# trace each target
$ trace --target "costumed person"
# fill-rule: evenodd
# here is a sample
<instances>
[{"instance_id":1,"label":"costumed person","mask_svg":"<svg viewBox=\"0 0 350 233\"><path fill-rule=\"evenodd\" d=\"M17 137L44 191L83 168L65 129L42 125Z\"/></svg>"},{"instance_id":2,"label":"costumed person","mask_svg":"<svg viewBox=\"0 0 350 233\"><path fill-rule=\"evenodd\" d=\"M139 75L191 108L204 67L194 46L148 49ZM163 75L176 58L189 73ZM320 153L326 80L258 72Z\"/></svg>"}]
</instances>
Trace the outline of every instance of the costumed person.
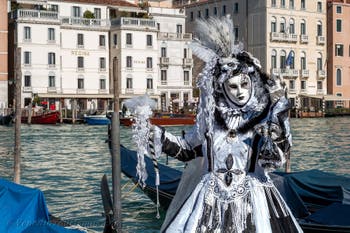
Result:
<instances>
[{"instance_id":1,"label":"costumed person","mask_svg":"<svg viewBox=\"0 0 350 233\"><path fill-rule=\"evenodd\" d=\"M175 196L168 210L161 232L204 232L232 232L239 233L256 232L260 233L303 232L286 203L270 178L268 173L283 165L292 143L288 115L289 104L284 86L278 78L268 76L262 72L259 61L243 49L241 44L235 44L232 21L226 18L222 19L211 18L207 20L199 21L195 32L200 39L195 40L191 47L194 54L203 60L206 64L198 79L198 86L200 90L200 99L195 127L183 136L175 136L156 126L152 127L151 137L153 142L159 142L155 147L161 147L163 152L179 160L188 162L183 174Z\"/></svg>"}]
</instances>

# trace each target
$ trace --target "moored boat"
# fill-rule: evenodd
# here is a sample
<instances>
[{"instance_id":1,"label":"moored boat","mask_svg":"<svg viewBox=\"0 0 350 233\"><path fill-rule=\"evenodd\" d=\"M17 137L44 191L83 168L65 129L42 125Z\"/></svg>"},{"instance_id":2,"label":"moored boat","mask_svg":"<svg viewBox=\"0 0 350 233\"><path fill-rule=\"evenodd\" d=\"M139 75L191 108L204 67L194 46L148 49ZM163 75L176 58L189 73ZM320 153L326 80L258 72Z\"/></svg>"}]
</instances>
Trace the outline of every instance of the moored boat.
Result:
<instances>
[{"instance_id":1,"label":"moored boat","mask_svg":"<svg viewBox=\"0 0 350 233\"><path fill-rule=\"evenodd\" d=\"M155 125L164 126L173 126L188 125L192 125L195 123L196 117L195 115L185 114L159 114L152 117L150 119L151 124ZM121 118L120 120L120 124L124 126L131 126L133 123L133 118L128 117L130 118Z\"/></svg>"},{"instance_id":2,"label":"moored boat","mask_svg":"<svg viewBox=\"0 0 350 233\"><path fill-rule=\"evenodd\" d=\"M5 115L0 115L0 125L7 125L5 126L11 125L11 122L12 124L14 118L14 114L12 112L11 114Z\"/></svg>"},{"instance_id":3,"label":"moored boat","mask_svg":"<svg viewBox=\"0 0 350 233\"><path fill-rule=\"evenodd\" d=\"M31 116L31 124L55 124L59 121L60 113L57 111L52 111L54 112L43 113L45 114ZM24 123L28 123L28 116L22 116L21 118L21 122Z\"/></svg>"},{"instance_id":4,"label":"moored boat","mask_svg":"<svg viewBox=\"0 0 350 233\"><path fill-rule=\"evenodd\" d=\"M107 125L111 123L110 118L109 120L105 114L95 115L86 115L85 113L84 118L85 122L89 125Z\"/></svg>"},{"instance_id":5,"label":"moored boat","mask_svg":"<svg viewBox=\"0 0 350 233\"><path fill-rule=\"evenodd\" d=\"M350 233L350 220L348 217L350 214L350 196L347 194L350 193L350 179L330 173L323 172L318 170L310 170L306 171L290 173L277 172L270 174L275 185L286 201L305 233L328 233L335 232ZM161 206L166 210L169 206L176 192L176 190L181 178L182 172L176 169L160 164L159 165L160 182L159 189L159 201ZM129 150L125 147L121 147L121 166L122 172L136 184L138 181L136 174L137 155L135 151ZM157 203L157 198L155 182L155 173L152 160L145 155L146 168L148 175L145 186L142 190L153 202Z\"/></svg>"}]
</instances>

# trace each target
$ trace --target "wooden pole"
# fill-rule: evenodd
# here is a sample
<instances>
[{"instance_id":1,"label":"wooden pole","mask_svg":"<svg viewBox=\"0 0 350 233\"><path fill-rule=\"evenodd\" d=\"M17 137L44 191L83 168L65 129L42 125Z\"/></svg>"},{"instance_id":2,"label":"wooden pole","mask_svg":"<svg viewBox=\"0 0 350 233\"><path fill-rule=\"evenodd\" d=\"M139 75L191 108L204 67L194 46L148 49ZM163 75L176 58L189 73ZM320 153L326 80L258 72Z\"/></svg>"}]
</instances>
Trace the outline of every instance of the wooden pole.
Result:
<instances>
[{"instance_id":1,"label":"wooden pole","mask_svg":"<svg viewBox=\"0 0 350 233\"><path fill-rule=\"evenodd\" d=\"M27 123L30 124L31 124L32 112L32 100L31 100L28 106L28 116Z\"/></svg>"},{"instance_id":2,"label":"wooden pole","mask_svg":"<svg viewBox=\"0 0 350 233\"><path fill-rule=\"evenodd\" d=\"M16 50L15 63L15 117L15 138L14 159L14 182L19 184L20 182L20 178L21 150L21 85L22 81L21 66L21 48L17 48Z\"/></svg>"},{"instance_id":3,"label":"wooden pole","mask_svg":"<svg viewBox=\"0 0 350 233\"><path fill-rule=\"evenodd\" d=\"M122 231L121 206L121 182L120 147L120 133L119 129L120 125L119 118L119 88L118 81L119 83L117 72L118 60L115 56L113 59L113 81L114 103L114 111L111 124L112 123L111 133L112 143L111 141L112 151L111 155L112 157L112 178L113 200L114 226L116 232L121 233Z\"/></svg>"}]
</instances>

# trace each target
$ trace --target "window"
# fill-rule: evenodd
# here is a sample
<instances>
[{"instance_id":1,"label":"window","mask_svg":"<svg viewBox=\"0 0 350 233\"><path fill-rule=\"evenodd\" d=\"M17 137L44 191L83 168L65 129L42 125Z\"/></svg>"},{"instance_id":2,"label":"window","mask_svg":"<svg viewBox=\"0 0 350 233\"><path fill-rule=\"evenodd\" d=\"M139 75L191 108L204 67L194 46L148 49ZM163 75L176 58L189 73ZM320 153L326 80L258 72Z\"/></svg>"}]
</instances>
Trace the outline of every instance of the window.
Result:
<instances>
[{"instance_id":1,"label":"window","mask_svg":"<svg viewBox=\"0 0 350 233\"><path fill-rule=\"evenodd\" d=\"M126 67L128 68L132 68L132 56L127 56L126 59Z\"/></svg>"},{"instance_id":2,"label":"window","mask_svg":"<svg viewBox=\"0 0 350 233\"><path fill-rule=\"evenodd\" d=\"M276 0L271 0L271 7L276 7Z\"/></svg>"},{"instance_id":3,"label":"window","mask_svg":"<svg viewBox=\"0 0 350 233\"><path fill-rule=\"evenodd\" d=\"M335 47L335 56L343 56L343 44L336 44Z\"/></svg>"},{"instance_id":4,"label":"window","mask_svg":"<svg viewBox=\"0 0 350 233\"><path fill-rule=\"evenodd\" d=\"M25 26L24 29L24 40L29 41L31 40L31 28L27 26Z\"/></svg>"},{"instance_id":5,"label":"window","mask_svg":"<svg viewBox=\"0 0 350 233\"><path fill-rule=\"evenodd\" d=\"M30 65L31 63L31 52L25 51L24 54L24 64L26 65Z\"/></svg>"},{"instance_id":6,"label":"window","mask_svg":"<svg viewBox=\"0 0 350 233\"><path fill-rule=\"evenodd\" d=\"M237 14L239 10L239 6L238 3L234 3L233 9L233 13Z\"/></svg>"},{"instance_id":7,"label":"window","mask_svg":"<svg viewBox=\"0 0 350 233\"><path fill-rule=\"evenodd\" d=\"M151 78L147 78L147 82L146 86L147 84L147 89L153 89L153 79Z\"/></svg>"},{"instance_id":8,"label":"window","mask_svg":"<svg viewBox=\"0 0 350 233\"><path fill-rule=\"evenodd\" d=\"M187 50L188 49L184 48L184 58L187 58Z\"/></svg>"},{"instance_id":9,"label":"window","mask_svg":"<svg viewBox=\"0 0 350 233\"><path fill-rule=\"evenodd\" d=\"M289 89L291 90L295 90L295 80L289 80Z\"/></svg>"},{"instance_id":10,"label":"window","mask_svg":"<svg viewBox=\"0 0 350 233\"><path fill-rule=\"evenodd\" d=\"M317 70L322 70L322 57L318 57L317 60Z\"/></svg>"},{"instance_id":11,"label":"window","mask_svg":"<svg viewBox=\"0 0 350 233\"><path fill-rule=\"evenodd\" d=\"M322 90L323 89L323 85L322 81L317 81L317 90Z\"/></svg>"},{"instance_id":12,"label":"window","mask_svg":"<svg viewBox=\"0 0 350 233\"><path fill-rule=\"evenodd\" d=\"M289 66L290 69L294 69L295 67L295 62L294 60L295 56L293 51L290 51L286 60L286 66Z\"/></svg>"},{"instance_id":13,"label":"window","mask_svg":"<svg viewBox=\"0 0 350 233\"><path fill-rule=\"evenodd\" d=\"M200 18L201 18L201 11L198 11L197 13L197 17Z\"/></svg>"},{"instance_id":14,"label":"window","mask_svg":"<svg viewBox=\"0 0 350 233\"><path fill-rule=\"evenodd\" d=\"M304 10L305 10L305 0L301 0L301 9Z\"/></svg>"},{"instance_id":15,"label":"window","mask_svg":"<svg viewBox=\"0 0 350 233\"><path fill-rule=\"evenodd\" d=\"M127 78L126 82L127 80L126 87L128 89L132 89L133 87L133 79L131 78Z\"/></svg>"},{"instance_id":16,"label":"window","mask_svg":"<svg viewBox=\"0 0 350 233\"><path fill-rule=\"evenodd\" d=\"M84 35L80 33L78 33L77 36L77 46L80 47L84 47Z\"/></svg>"},{"instance_id":17,"label":"window","mask_svg":"<svg viewBox=\"0 0 350 233\"><path fill-rule=\"evenodd\" d=\"M282 18L280 24L280 31L281 33L285 33L286 32L285 27L285 23L286 25L285 20L286 19Z\"/></svg>"},{"instance_id":18,"label":"window","mask_svg":"<svg viewBox=\"0 0 350 233\"><path fill-rule=\"evenodd\" d=\"M289 33L291 34L295 34L295 26L294 19L290 19L289 24Z\"/></svg>"},{"instance_id":19,"label":"window","mask_svg":"<svg viewBox=\"0 0 350 233\"><path fill-rule=\"evenodd\" d=\"M55 59L55 53L51 52L49 53L48 54L48 65L55 65L56 64Z\"/></svg>"},{"instance_id":20,"label":"window","mask_svg":"<svg viewBox=\"0 0 350 233\"><path fill-rule=\"evenodd\" d=\"M99 60L99 66L100 70L106 70L106 58L104 57L100 57Z\"/></svg>"},{"instance_id":21,"label":"window","mask_svg":"<svg viewBox=\"0 0 350 233\"><path fill-rule=\"evenodd\" d=\"M166 49L167 48L163 47L161 49L161 57L166 57L167 55Z\"/></svg>"},{"instance_id":22,"label":"window","mask_svg":"<svg viewBox=\"0 0 350 233\"><path fill-rule=\"evenodd\" d=\"M31 87L31 75L25 75L24 78L24 86L27 87Z\"/></svg>"},{"instance_id":23,"label":"window","mask_svg":"<svg viewBox=\"0 0 350 233\"><path fill-rule=\"evenodd\" d=\"M153 64L152 57L147 57L146 61L147 67L147 69L152 69L153 68Z\"/></svg>"},{"instance_id":24,"label":"window","mask_svg":"<svg viewBox=\"0 0 350 233\"><path fill-rule=\"evenodd\" d=\"M166 85L167 83L167 70L161 70L161 83L162 85Z\"/></svg>"},{"instance_id":25,"label":"window","mask_svg":"<svg viewBox=\"0 0 350 233\"><path fill-rule=\"evenodd\" d=\"M99 8L94 8L94 18L97 19L101 19L101 9Z\"/></svg>"},{"instance_id":26,"label":"window","mask_svg":"<svg viewBox=\"0 0 350 233\"><path fill-rule=\"evenodd\" d=\"M336 30L337 32L341 32L342 30L342 20L341 19L337 19L336 22Z\"/></svg>"},{"instance_id":27,"label":"window","mask_svg":"<svg viewBox=\"0 0 350 233\"><path fill-rule=\"evenodd\" d=\"M182 33L183 32L182 27L182 25L181 24L177 24L176 27L176 32L178 33Z\"/></svg>"},{"instance_id":28,"label":"window","mask_svg":"<svg viewBox=\"0 0 350 233\"><path fill-rule=\"evenodd\" d=\"M322 12L322 2L317 2L317 12Z\"/></svg>"},{"instance_id":29,"label":"window","mask_svg":"<svg viewBox=\"0 0 350 233\"><path fill-rule=\"evenodd\" d=\"M81 11L80 7L76 6L73 6L72 9L73 17L81 17Z\"/></svg>"},{"instance_id":30,"label":"window","mask_svg":"<svg viewBox=\"0 0 350 233\"><path fill-rule=\"evenodd\" d=\"M294 0L289 0L289 8L294 9Z\"/></svg>"},{"instance_id":31,"label":"window","mask_svg":"<svg viewBox=\"0 0 350 233\"><path fill-rule=\"evenodd\" d=\"M322 36L322 24L323 23L319 22L317 24L317 36Z\"/></svg>"},{"instance_id":32,"label":"window","mask_svg":"<svg viewBox=\"0 0 350 233\"><path fill-rule=\"evenodd\" d=\"M209 18L209 9L207 7L205 10L205 18Z\"/></svg>"},{"instance_id":33,"label":"window","mask_svg":"<svg viewBox=\"0 0 350 233\"><path fill-rule=\"evenodd\" d=\"M78 70L79 68L82 69L84 68L84 57L79 56L78 58L77 56Z\"/></svg>"},{"instance_id":34,"label":"window","mask_svg":"<svg viewBox=\"0 0 350 233\"><path fill-rule=\"evenodd\" d=\"M214 15L217 16L217 7L214 7Z\"/></svg>"},{"instance_id":35,"label":"window","mask_svg":"<svg viewBox=\"0 0 350 233\"><path fill-rule=\"evenodd\" d=\"M48 87L55 87L56 86L55 83L55 76L51 75L49 75L48 78Z\"/></svg>"},{"instance_id":36,"label":"window","mask_svg":"<svg viewBox=\"0 0 350 233\"><path fill-rule=\"evenodd\" d=\"M300 84L301 84L301 90L306 90L306 81L304 80L302 80Z\"/></svg>"},{"instance_id":37,"label":"window","mask_svg":"<svg viewBox=\"0 0 350 233\"><path fill-rule=\"evenodd\" d=\"M126 33L126 45L132 45L132 34L130 33Z\"/></svg>"},{"instance_id":38,"label":"window","mask_svg":"<svg viewBox=\"0 0 350 233\"><path fill-rule=\"evenodd\" d=\"M303 19L300 25L300 34L302 35L306 35L306 24L304 20Z\"/></svg>"},{"instance_id":39,"label":"window","mask_svg":"<svg viewBox=\"0 0 350 233\"><path fill-rule=\"evenodd\" d=\"M271 32L276 32L277 31L276 24L276 18L274 17L272 17L271 22Z\"/></svg>"},{"instance_id":40,"label":"window","mask_svg":"<svg viewBox=\"0 0 350 233\"><path fill-rule=\"evenodd\" d=\"M115 34L117 33L113 34L113 45L116 46L117 44L117 34Z\"/></svg>"},{"instance_id":41,"label":"window","mask_svg":"<svg viewBox=\"0 0 350 233\"><path fill-rule=\"evenodd\" d=\"M271 54L271 68L273 69L277 68L277 55L276 50L273 50Z\"/></svg>"},{"instance_id":42,"label":"window","mask_svg":"<svg viewBox=\"0 0 350 233\"><path fill-rule=\"evenodd\" d=\"M222 8L222 15L225 16L226 14L226 5L223 5Z\"/></svg>"},{"instance_id":43,"label":"window","mask_svg":"<svg viewBox=\"0 0 350 233\"><path fill-rule=\"evenodd\" d=\"M285 51L281 51L280 60L280 67L281 69L285 69L286 67L286 55Z\"/></svg>"},{"instance_id":44,"label":"window","mask_svg":"<svg viewBox=\"0 0 350 233\"><path fill-rule=\"evenodd\" d=\"M151 47L153 44L152 39L152 35L146 35L146 42L148 47Z\"/></svg>"},{"instance_id":45,"label":"window","mask_svg":"<svg viewBox=\"0 0 350 233\"><path fill-rule=\"evenodd\" d=\"M50 5L49 4L48 10L51 11L58 12L58 5L54 4Z\"/></svg>"},{"instance_id":46,"label":"window","mask_svg":"<svg viewBox=\"0 0 350 233\"><path fill-rule=\"evenodd\" d=\"M184 85L189 85L190 84L189 81L189 71L184 71Z\"/></svg>"},{"instance_id":47,"label":"window","mask_svg":"<svg viewBox=\"0 0 350 233\"><path fill-rule=\"evenodd\" d=\"M192 10L190 13L190 20L193 21L194 20L194 16Z\"/></svg>"},{"instance_id":48,"label":"window","mask_svg":"<svg viewBox=\"0 0 350 233\"><path fill-rule=\"evenodd\" d=\"M336 72L336 84L337 86L341 86L342 84L342 74L340 69L337 69Z\"/></svg>"},{"instance_id":49,"label":"window","mask_svg":"<svg viewBox=\"0 0 350 233\"><path fill-rule=\"evenodd\" d=\"M279 7L284 8L285 8L285 0L281 0L281 6Z\"/></svg>"},{"instance_id":50,"label":"window","mask_svg":"<svg viewBox=\"0 0 350 233\"><path fill-rule=\"evenodd\" d=\"M236 25L233 30L234 31L234 35L235 41L238 41L239 35L239 29Z\"/></svg>"},{"instance_id":51,"label":"window","mask_svg":"<svg viewBox=\"0 0 350 233\"><path fill-rule=\"evenodd\" d=\"M301 67L302 70L306 70L306 58L305 57L301 57L300 59Z\"/></svg>"},{"instance_id":52,"label":"window","mask_svg":"<svg viewBox=\"0 0 350 233\"><path fill-rule=\"evenodd\" d=\"M103 90L107 89L106 88L106 81L103 77L103 79L100 79L99 82L99 88Z\"/></svg>"},{"instance_id":53,"label":"window","mask_svg":"<svg viewBox=\"0 0 350 233\"><path fill-rule=\"evenodd\" d=\"M157 23L157 30L160 31L160 23Z\"/></svg>"},{"instance_id":54,"label":"window","mask_svg":"<svg viewBox=\"0 0 350 233\"><path fill-rule=\"evenodd\" d=\"M105 47L105 35L99 35L99 46L104 47Z\"/></svg>"},{"instance_id":55,"label":"window","mask_svg":"<svg viewBox=\"0 0 350 233\"><path fill-rule=\"evenodd\" d=\"M48 41L55 41L55 29L53 28L48 28Z\"/></svg>"},{"instance_id":56,"label":"window","mask_svg":"<svg viewBox=\"0 0 350 233\"><path fill-rule=\"evenodd\" d=\"M84 79L82 78L78 78L78 89L84 89Z\"/></svg>"},{"instance_id":57,"label":"window","mask_svg":"<svg viewBox=\"0 0 350 233\"><path fill-rule=\"evenodd\" d=\"M337 14L341 14L342 12L342 6L336 6L336 12Z\"/></svg>"}]
</instances>

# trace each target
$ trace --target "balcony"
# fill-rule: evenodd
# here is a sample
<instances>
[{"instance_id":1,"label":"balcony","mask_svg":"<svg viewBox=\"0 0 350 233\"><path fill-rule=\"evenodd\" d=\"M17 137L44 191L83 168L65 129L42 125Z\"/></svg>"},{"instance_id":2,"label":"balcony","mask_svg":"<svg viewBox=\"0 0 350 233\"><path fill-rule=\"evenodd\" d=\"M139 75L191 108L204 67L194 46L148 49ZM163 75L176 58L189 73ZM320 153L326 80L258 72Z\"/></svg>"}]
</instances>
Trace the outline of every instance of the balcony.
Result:
<instances>
[{"instance_id":1,"label":"balcony","mask_svg":"<svg viewBox=\"0 0 350 233\"><path fill-rule=\"evenodd\" d=\"M83 88L77 88L76 93L79 94L85 94L85 89Z\"/></svg>"},{"instance_id":2,"label":"balcony","mask_svg":"<svg viewBox=\"0 0 350 233\"><path fill-rule=\"evenodd\" d=\"M189 58L184 58L183 61L183 66L185 67L189 67L193 66L193 59Z\"/></svg>"},{"instance_id":3,"label":"balcony","mask_svg":"<svg viewBox=\"0 0 350 233\"><path fill-rule=\"evenodd\" d=\"M279 69L275 68L272 68L271 71L271 75L278 76L279 76Z\"/></svg>"},{"instance_id":4,"label":"balcony","mask_svg":"<svg viewBox=\"0 0 350 233\"><path fill-rule=\"evenodd\" d=\"M192 33L174 33L162 32L158 32L157 37L160 40L192 40Z\"/></svg>"},{"instance_id":5,"label":"balcony","mask_svg":"<svg viewBox=\"0 0 350 233\"><path fill-rule=\"evenodd\" d=\"M317 89L316 94L319 95L325 95L326 94L324 89Z\"/></svg>"},{"instance_id":6,"label":"balcony","mask_svg":"<svg viewBox=\"0 0 350 233\"><path fill-rule=\"evenodd\" d=\"M297 92L297 91L294 87L293 89L289 89L288 92L290 94L296 94Z\"/></svg>"},{"instance_id":7,"label":"balcony","mask_svg":"<svg viewBox=\"0 0 350 233\"><path fill-rule=\"evenodd\" d=\"M27 92L31 93L32 91L32 87L30 86L24 86L23 88L23 92L26 92L29 93Z\"/></svg>"},{"instance_id":8,"label":"balcony","mask_svg":"<svg viewBox=\"0 0 350 233\"><path fill-rule=\"evenodd\" d=\"M317 44L320 45L324 45L325 43L325 37L323 36L317 36Z\"/></svg>"},{"instance_id":9,"label":"balcony","mask_svg":"<svg viewBox=\"0 0 350 233\"><path fill-rule=\"evenodd\" d=\"M308 35L300 35L300 43L305 44L309 43L308 42Z\"/></svg>"},{"instance_id":10,"label":"balcony","mask_svg":"<svg viewBox=\"0 0 350 233\"><path fill-rule=\"evenodd\" d=\"M134 92L135 91L131 88L126 88L125 91L126 94L133 94Z\"/></svg>"},{"instance_id":11,"label":"balcony","mask_svg":"<svg viewBox=\"0 0 350 233\"><path fill-rule=\"evenodd\" d=\"M62 17L61 20L61 25L64 26L84 27L94 28L107 27L110 25L109 21L100 19L92 19L77 17Z\"/></svg>"},{"instance_id":12,"label":"balcony","mask_svg":"<svg viewBox=\"0 0 350 233\"><path fill-rule=\"evenodd\" d=\"M271 32L270 35L270 40L273 42L287 42L296 43L298 40L298 36L295 34L282 33L276 32Z\"/></svg>"},{"instance_id":13,"label":"balcony","mask_svg":"<svg viewBox=\"0 0 350 233\"><path fill-rule=\"evenodd\" d=\"M300 94L307 94L307 89L301 89L300 92Z\"/></svg>"},{"instance_id":14,"label":"balcony","mask_svg":"<svg viewBox=\"0 0 350 233\"><path fill-rule=\"evenodd\" d=\"M320 79L324 79L326 76L326 71L324 70L318 70L317 73L317 78Z\"/></svg>"},{"instance_id":15,"label":"balcony","mask_svg":"<svg viewBox=\"0 0 350 233\"><path fill-rule=\"evenodd\" d=\"M309 70L302 69L301 72L301 77L304 78L308 78L309 76Z\"/></svg>"},{"instance_id":16,"label":"balcony","mask_svg":"<svg viewBox=\"0 0 350 233\"><path fill-rule=\"evenodd\" d=\"M108 94L108 90L106 89L98 89L98 93L101 94Z\"/></svg>"},{"instance_id":17,"label":"balcony","mask_svg":"<svg viewBox=\"0 0 350 233\"><path fill-rule=\"evenodd\" d=\"M50 93L57 93L57 88L55 87L47 87L47 92Z\"/></svg>"},{"instance_id":18,"label":"balcony","mask_svg":"<svg viewBox=\"0 0 350 233\"><path fill-rule=\"evenodd\" d=\"M299 71L295 69L281 69L280 72L281 75L285 77L296 78L299 76Z\"/></svg>"},{"instance_id":19,"label":"balcony","mask_svg":"<svg viewBox=\"0 0 350 233\"><path fill-rule=\"evenodd\" d=\"M160 65L163 66L168 66L169 64L169 57L160 57Z\"/></svg>"},{"instance_id":20,"label":"balcony","mask_svg":"<svg viewBox=\"0 0 350 233\"><path fill-rule=\"evenodd\" d=\"M157 30L156 22L153 20L149 19L137 18L126 17L122 17L120 18L112 19L111 22L111 26L124 28L128 28L133 27L131 28L146 29L152 29Z\"/></svg>"},{"instance_id":21,"label":"balcony","mask_svg":"<svg viewBox=\"0 0 350 233\"><path fill-rule=\"evenodd\" d=\"M27 9L17 9L19 10L12 11L10 15L11 19L18 20L30 21L35 22L39 21L54 22L59 23L59 19L58 12L52 11L39 10Z\"/></svg>"}]
</instances>

